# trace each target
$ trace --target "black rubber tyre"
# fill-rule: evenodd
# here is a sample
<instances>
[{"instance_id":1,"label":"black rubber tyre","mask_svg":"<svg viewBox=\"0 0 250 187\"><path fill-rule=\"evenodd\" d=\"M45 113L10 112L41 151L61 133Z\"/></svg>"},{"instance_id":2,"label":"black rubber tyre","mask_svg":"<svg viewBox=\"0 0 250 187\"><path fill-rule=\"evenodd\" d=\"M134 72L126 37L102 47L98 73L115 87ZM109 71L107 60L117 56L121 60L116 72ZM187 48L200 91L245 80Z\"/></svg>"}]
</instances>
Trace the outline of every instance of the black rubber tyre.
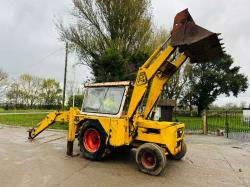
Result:
<instances>
[{"instance_id":1,"label":"black rubber tyre","mask_svg":"<svg viewBox=\"0 0 250 187\"><path fill-rule=\"evenodd\" d=\"M154 175L156 176L160 174L164 171L166 164L166 157L162 148L156 144L152 143L145 143L138 148L136 152L136 162L140 171L147 174Z\"/></svg>"},{"instance_id":2,"label":"black rubber tyre","mask_svg":"<svg viewBox=\"0 0 250 187\"><path fill-rule=\"evenodd\" d=\"M83 124L79 132L78 137L80 150L85 158L92 160L100 160L104 157L106 149L106 137L107 137L105 132L99 123L94 121L88 121ZM94 145L95 147L91 149L87 146L89 144L86 144L86 137L88 137L88 140L91 132L95 134L96 136L91 140L91 136L90 139L90 141L93 141L92 143L95 141L96 141L98 145ZM88 133L88 136L85 135ZM93 140L93 139L97 139L97 140Z\"/></svg>"},{"instance_id":3,"label":"black rubber tyre","mask_svg":"<svg viewBox=\"0 0 250 187\"><path fill-rule=\"evenodd\" d=\"M182 146L182 148L180 152L174 156L171 157L175 160L181 160L185 155L187 151L187 147L185 143L183 143Z\"/></svg>"}]
</instances>

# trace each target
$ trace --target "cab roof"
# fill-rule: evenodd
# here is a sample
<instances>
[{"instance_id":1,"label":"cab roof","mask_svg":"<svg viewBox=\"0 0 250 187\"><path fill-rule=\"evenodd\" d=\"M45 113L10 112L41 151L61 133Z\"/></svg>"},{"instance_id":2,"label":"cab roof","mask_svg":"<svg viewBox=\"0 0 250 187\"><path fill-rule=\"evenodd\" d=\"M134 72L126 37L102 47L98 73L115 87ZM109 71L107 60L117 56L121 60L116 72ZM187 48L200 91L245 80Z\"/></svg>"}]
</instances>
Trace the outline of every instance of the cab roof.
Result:
<instances>
[{"instance_id":1,"label":"cab roof","mask_svg":"<svg viewBox=\"0 0 250 187\"><path fill-rule=\"evenodd\" d=\"M95 83L88 83L84 84L84 87L107 87L114 86L112 87L117 86L131 86L132 84L132 82L130 81L120 81L116 82L111 82Z\"/></svg>"}]
</instances>

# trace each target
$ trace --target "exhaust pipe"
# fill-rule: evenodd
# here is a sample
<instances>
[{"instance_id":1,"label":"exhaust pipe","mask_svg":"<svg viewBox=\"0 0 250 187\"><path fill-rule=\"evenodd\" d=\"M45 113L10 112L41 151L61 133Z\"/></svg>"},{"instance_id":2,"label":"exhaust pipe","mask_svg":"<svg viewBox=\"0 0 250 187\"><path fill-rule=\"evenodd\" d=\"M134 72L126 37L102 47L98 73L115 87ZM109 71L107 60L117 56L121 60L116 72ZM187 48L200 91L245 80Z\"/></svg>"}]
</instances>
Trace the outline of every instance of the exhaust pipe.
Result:
<instances>
[{"instance_id":1,"label":"exhaust pipe","mask_svg":"<svg viewBox=\"0 0 250 187\"><path fill-rule=\"evenodd\" d=\"M215 60L223 56L223 52L222 44L220 44L220 39L217 37L221 34L214 33L203 28L198 25L196 25L188 11L188 9L186 9L176 14L174 21L173 28L171 32L171 42L172 46L179 48L180 52L184 52L190 59L190 63L203 63Z\"/></svg>"}]
</instances>

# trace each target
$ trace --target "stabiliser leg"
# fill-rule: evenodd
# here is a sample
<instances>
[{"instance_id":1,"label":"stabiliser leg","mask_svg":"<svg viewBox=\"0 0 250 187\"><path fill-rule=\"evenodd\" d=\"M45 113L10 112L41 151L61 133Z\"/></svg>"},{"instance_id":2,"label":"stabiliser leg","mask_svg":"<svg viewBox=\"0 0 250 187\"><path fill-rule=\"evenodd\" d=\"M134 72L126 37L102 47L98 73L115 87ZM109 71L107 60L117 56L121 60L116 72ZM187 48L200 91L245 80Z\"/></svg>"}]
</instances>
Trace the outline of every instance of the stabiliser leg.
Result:
<instances>
[{"instance_id":1,"label":"stabiliser leg","mask_svg":"<svg viewBox=\"0 0 250 187\"><path fill-rule=\"evenodd\" d=\"M68 134L67 141L68 139L67 144L67 155L69 156L73 156L73 148L75 137L77 126L77 122L73 119L75 119L75 115L79 114L78 113L78 111L73 109L72 107L69 111L69 119Z\"/></svg>"},{"instance_id":2,"label":"stabiliser leg","mask_svg":"<svg viewBox=\"0 0 250 187\"><path fill-rule=\"evenodd\" d=\"M67 141L67 155L69 156L73 156L73 147L74 141Z\"/></svg>"}]
</instances>

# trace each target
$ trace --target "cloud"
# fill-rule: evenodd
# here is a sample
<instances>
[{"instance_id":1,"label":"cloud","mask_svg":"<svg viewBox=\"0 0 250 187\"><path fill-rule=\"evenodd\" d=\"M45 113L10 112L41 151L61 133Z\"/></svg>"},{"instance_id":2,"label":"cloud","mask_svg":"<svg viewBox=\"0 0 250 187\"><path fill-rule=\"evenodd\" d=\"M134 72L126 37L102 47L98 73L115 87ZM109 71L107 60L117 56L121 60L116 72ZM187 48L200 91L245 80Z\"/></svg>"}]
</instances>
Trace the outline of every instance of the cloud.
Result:
<instances>
[{"instance_id":1,"label":"cloud","mask_svg":"<svg viewBox=\"0 0 250 187\"><path fill-rule=\"evenodd\" d=\"M240 72L248 76L248 80L250 77L250 53L248 52L250 41L250 20L248 15L250 7L250 2L246 0L237 1L233 0L222 0L218 1L214 0L201 1L193 0L180 1L160 0L152 0L152 4L155 21L157 25L167 27L171 29L173 23L173 19L176 14L187 7L195 22L205 28L214 32L222 33L223 43L225 43L226 51L233 57L235 66L241 66ZM250 88L244 93L240 94L238 98L231 97L227 98L222 95L217 101L218 104L222 104L225 102L234 102L239 103L244 100L250 104Z\"/></svg>"},{"instance_id":2,"label":"cloud","mask_svg":"<svg viewBox=\"0 0 250 187\"><path fill-rule=\"evenodd\" d=\"M12 0L2 1L0 9L0 23L1 27L0 36L0 40L2 44L0 48L0 67L13 76L17 76L23 73L29 73L44 77L50 77L61 81L63 80L64 62L64 43L59 40L59 36L55 24L57 18L61 18L68 14L71 5L71 1L52 0L54 1L47 0L39 1L22 0L18 1ZM81 69L81 73L77 71L79 75L79 81L81 81L85 78L84 71L88 76L89 74L88 70L84 67L79 67L76 69ZM69 59L69 77L72 79L71 67L76 59L71 55Z\"/></svg>"},{"instance_id":3,"label":"cloud","mask_svg":"<svg viewBox=\"0 0 250 187\"><path fill-rule=\"evenodd\" d=\"M64 58L64 44L59 40L59 36L54 23L57 18L69 20L69 12L72 6L72 2L67 0L45 0L41 1L29 0L0 0L0 23L1 27L0 34L0 67L13 76L17 76L23 73L29 73L44 77L51 77L63 82ZM233 0L222 0L218 1L212 0L203 1L191 0L181 1L159 0L152 0L152 12L154 16L154 20L156 24L171 29L174 17L176 13L188 7L191 14L197 23L212 31L221 32L228 53L232 55L235 61L235 65L242 67L240 71L249 76L250 68L249 62L250 54L248 51L250 40L250 20L248 14L250 7L250 2L246 0L237 1ZM77 66L76 74L78 82L82 82L86 77L90 75L89 70L83 66ZM73 63L77 61L75 57L70 54L69 61L69 79L73 79L72 67ZM239 99L247 99L250 103L250 89L244 94L240 95Z\"/></svg>"}]
</instances>

